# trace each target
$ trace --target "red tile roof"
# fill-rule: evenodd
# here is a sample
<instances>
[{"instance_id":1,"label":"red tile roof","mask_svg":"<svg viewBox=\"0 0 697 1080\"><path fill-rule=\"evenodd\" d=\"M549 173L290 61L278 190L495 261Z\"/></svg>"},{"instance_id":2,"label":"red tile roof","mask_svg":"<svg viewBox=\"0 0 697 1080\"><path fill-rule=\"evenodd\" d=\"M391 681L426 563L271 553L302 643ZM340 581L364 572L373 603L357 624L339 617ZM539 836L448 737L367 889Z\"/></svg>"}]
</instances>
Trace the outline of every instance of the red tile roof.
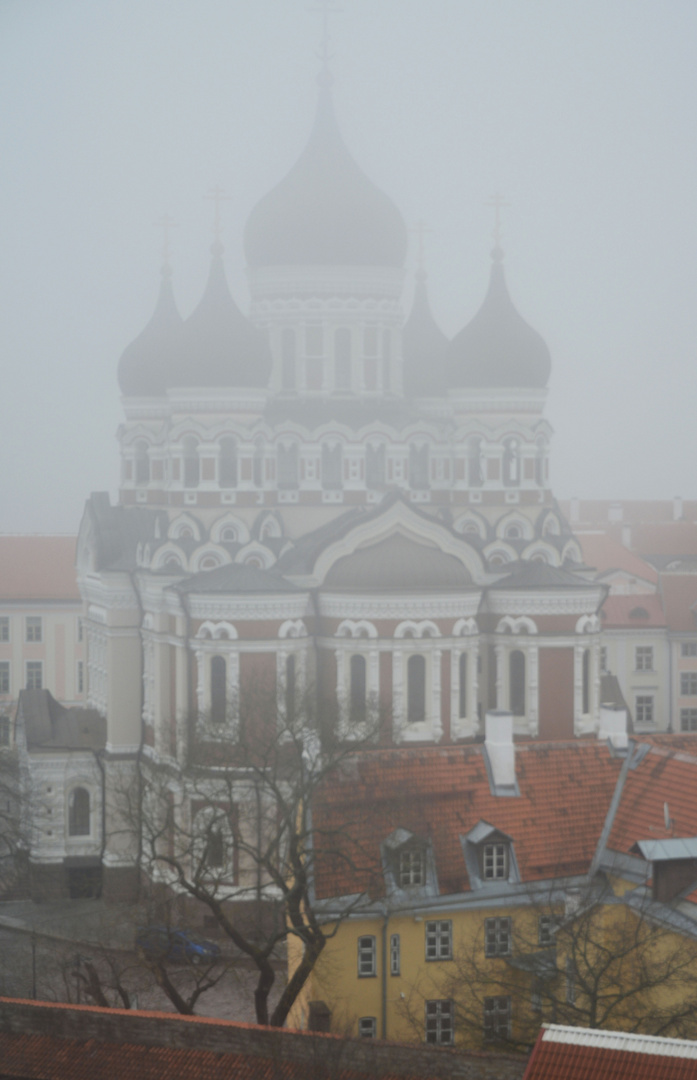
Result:
<instances>
[{"instance_id":1,"label":"red tile roof","mask_svg":"<svg viewBox=\"0 0 697 1080\"><path fill-rule=\"evenodd\" d=\"M659 578L655 568L615 539L604 533L577 533L576 537L581 545L584 560L588 566L597 568L599 572L614 570L622 570L634 577L656 584Z\"/></svg>"},{"instance_id":2,"label":"red tile roof","mask_svg":"<svg viewBox=\"0 0 697 1080\"><path fill-rule=\"evenodd\" d=\"M53 601L57 600L80 601L75 572L76 538L67 536L18 536L0 535L0 600L44 600Z\"/></svg>"},{"instance_id":3,"label":"red tile roof","mask_svg":"<svg viewBox=\"0 0 697 1080\"><path fill-rule=\"evenodd\" d=\"M492 796L481 745L444 749L377 751L355 759L355 767L331 782L316 801L313 818L318 831L316 877L317 894L321 897L381 889L380 844L397 828L403 828L432 841L441 895L470 890L460 838L482 819L514 839L516 858L523 881L583 873L590 864L619 775L620 760L612 757L605 743L578 740L567 743L516 743L516 774L521 796L512 798ZM351 857L357 866L321 854L331 848L331 838L349 834L352 842Z\"/></svg>"},{"instance_id":4,"label":"red tile roof","mask_svg":"<svg viewBox=\"0 0 697 1080\"><path fill-rule=\"evenodd\" d=\"M629 771L610 835L608 846L613 850L627 853L637 840L665 838L669 836L688 837L697 835L697 740L694 736L694 754L684 749L688 736L673 743L671 736L664 736L662 740L641 740L655 743L636 769ZM671 827L667 831L664 826L664 803L668 804Z\"/></svg>"},{"instance_id":5,"label":"red tile roof","mask_svg":"<svg viewBox=\"0 0 697 1080\"><path fill-rule=\"evenodd\" d=\"M622 522L633 524L659 522L672 522L674 517L674 500L579 500L578 520L584 523L605 526L609 521L610 508L622 507ZM697 521L697 500L682 500L681 509L682 517L688 521ZM571 500L562 500L559 505L568 520L571 510Z\"/></svg>"},{"instance_id":6,"label":"red tile roof","mask_svg":"<svg viewBox=\"0 0 697 1080\"><path fill-rule=\"evenodd\" d=\"M697 574L676 574L666 573L661 575L660 584L660 591L668 627L671 631L678 632L697 631Z\"/></svg>"},{"instance_id":7,"label":"red tile roof","mask_svg":"<svg viewBox=\"0 0 697 1080\"><path fill-rule=\"evenodd\" d=\"M649 627L665 627L666 621L661 604L661 598L656 594L646 594L642 595L611 595L605 601L601 610L601 622L604 629L623 627L639 629Z\"/></svg>"},{"instance_id":8,"label":"red tile roof","mask_svg":"<svg viewBox=\"0 0 697 1080\"><path fill-rule=\"evenodd\" d=\"M653 555L678 556L683 555L697 555L697 524L693 522L679 521L675 522L649 525L632 526L632 547L646 556Z\"/></svg>"},{"instance_id":9,"label":"red tile roof","mask_svg":"<svg viewBox=\"0 0 697 1080\"><path fill-rule=\"evenodd\" d=\"M670 1039L627 1033L568 1028L551 1025L541 1030L524 1076L523 1080L697 1080L697 1044L688 1040Z\"/></svg>"}]
</instances>

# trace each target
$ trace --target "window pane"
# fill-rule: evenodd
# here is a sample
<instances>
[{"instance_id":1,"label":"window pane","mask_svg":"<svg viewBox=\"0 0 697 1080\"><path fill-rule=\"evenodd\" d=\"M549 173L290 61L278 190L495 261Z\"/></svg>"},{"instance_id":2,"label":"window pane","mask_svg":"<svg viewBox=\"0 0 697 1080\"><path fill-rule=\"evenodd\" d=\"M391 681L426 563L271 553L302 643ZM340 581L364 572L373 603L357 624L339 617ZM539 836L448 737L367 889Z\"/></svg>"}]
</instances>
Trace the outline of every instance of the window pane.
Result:
<instances>
[{"instance_id":1,"label":"window pane","mask_svg":"<svg viewBox=\"0 0 697 1080\"><path fill-rule=\"evenodd\" d=\"M407 717L409 723L416 723L425 721L425 658L418 654L409 657L407 668L407 698L408 702Z\"/></svg>"}]
</instances>

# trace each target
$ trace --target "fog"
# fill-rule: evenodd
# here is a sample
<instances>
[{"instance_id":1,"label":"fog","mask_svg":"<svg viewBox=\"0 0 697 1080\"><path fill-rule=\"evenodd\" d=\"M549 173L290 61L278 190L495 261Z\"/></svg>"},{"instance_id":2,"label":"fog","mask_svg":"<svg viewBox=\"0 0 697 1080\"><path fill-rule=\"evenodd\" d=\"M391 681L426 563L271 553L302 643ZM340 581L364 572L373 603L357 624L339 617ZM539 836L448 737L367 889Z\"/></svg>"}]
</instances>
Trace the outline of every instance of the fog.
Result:
<instances>
[{"instance_id":1,"label":"fog","mask_svg":"<svg viewBox=\"0 0 697 1080\"><path fill-rule=\"evenodd\" d=\"M508 283L517 308L549 343L553 366L546 414L553 426L552 483L557 497L696 497L695 436L697 313L697 141L695 134L697 6L692 1L570 0L344 0L330 23L335 105L345 140L362 169L391 196L410 225L426 221L426 262L433 313L450 336L474 314L486 291L494 214L486 204L496 190L506 199L502 225ZM2 0L0 7L0 166L2 303L0 342L4 378L0 406L4 467L0 474L0 531L76 531L88 492L117 488L116 431L122 415L115 372L120 354L149 318L157 295L161 237L153 222L168 212L179 224L172 232L174 287L181 313L188 316L205 285L211 239L212 205L205 195L214 184L226 188L223 235L228 276L238 302L248 304L241 233L254 203L288 171L306 141L314 113L321 19L304 0Z\"/></svg>"}]
</instances>

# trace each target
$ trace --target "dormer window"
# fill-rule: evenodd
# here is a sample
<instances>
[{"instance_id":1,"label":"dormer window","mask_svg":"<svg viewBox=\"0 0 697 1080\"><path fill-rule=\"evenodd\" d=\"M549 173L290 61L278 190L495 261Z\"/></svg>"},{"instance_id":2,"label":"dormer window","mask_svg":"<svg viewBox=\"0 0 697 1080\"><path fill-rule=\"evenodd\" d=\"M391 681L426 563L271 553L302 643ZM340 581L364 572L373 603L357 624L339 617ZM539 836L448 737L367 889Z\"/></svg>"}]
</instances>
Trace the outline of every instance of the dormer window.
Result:
<instances>
[{"instance_id":1,"label":"dormer window","mask_svg":"<svg viewBox=\"0 0 697 1080\"><path fill-rule=\"evenodd\" d=\"M416 886L420 886L424 884L424 862L423 853L420 849L409 848L400 852L399 857L399 881L400 887L405 888Z\"/></svg>"},{"instance_id":2,"label":"dormer window","mask_svg":"<svg viewBox=\"0 0 697 1080\"><path fill-rule=\"evenodd\" d=\"M506 879L508 876L508 845L504 843L483 844L482 857L482 876L485 881Z\"/></svg>"}]
</instances>

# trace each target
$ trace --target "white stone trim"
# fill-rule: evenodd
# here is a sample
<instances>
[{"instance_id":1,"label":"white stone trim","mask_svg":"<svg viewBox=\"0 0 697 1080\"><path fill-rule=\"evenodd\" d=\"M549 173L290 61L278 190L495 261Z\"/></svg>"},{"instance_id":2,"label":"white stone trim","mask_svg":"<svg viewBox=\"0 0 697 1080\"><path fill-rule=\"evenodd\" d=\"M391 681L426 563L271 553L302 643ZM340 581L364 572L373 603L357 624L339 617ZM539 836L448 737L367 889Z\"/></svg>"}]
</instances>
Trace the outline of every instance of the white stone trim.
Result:
<instances>
[{"instance_id":1,"label":"white stone trim","mask_svg":"<svg viewBox=\"0 0 697 1080\"><path fill-rule=\"evenodd\" d=\"M388 593L362 597L343 594L320 593L319 604L321 614L328 617L341 618L346 617L356 619L394 619L415 618L420 616L434 618L456 618L476 615L479 609L482 593L479 589L468 593L444 595L402 594L398 596Z\"/></svg>"}]
</instances>

